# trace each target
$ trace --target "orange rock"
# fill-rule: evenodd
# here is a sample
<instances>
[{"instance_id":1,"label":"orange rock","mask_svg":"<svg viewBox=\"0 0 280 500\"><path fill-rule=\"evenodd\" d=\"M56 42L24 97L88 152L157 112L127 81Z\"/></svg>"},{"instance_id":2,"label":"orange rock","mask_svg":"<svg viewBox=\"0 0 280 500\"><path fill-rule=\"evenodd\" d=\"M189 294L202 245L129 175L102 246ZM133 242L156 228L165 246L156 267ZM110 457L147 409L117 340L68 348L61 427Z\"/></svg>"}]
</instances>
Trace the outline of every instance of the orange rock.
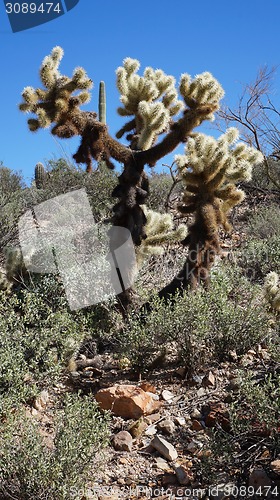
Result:
<instances>
[{"instance_id":1,"label":"orange rock","mask_svg":"<svg viewBox=\"0 0 280 500\"><path fill-rule=\"evenodd\" d=\"M203 430L203 426L202 426L201 422L197 421L199 420L194 419L192 422L191 429L195 431L198 431Z\"/></svg>"},{"instance_id":2,"label":"orange rock","mask_svg":"<svg viewBox=\"0 0 280 500\"><path fill-rule=\"evenodd\" d=\"M108 388L99 390L95 396L96 399L103 410L110 410L117 416L125 418L137 419L144 415L150 414L157 410L161 404L159 401L154 400L152 396L139 387L132 385L116 385Z\"/></svg>"},{"instance_id":3,"label":"orange rock","mask_svg":"<svg viewBox=\"0 0 280 500\"><path fill-rule=\"evenodd\" d=\"M205 418L205 423L207 427L213 427L218 423L225 431L229 431L230 429L229 415L228 411L224 406L222 403L210 403L210 410L208 414Z\"/></svg>"},{"instance_id":4,"label":"orange rock","mask_svg":"<svg viewBox=\"0 0 280 500\"><path fill-rule=\"evenodd\" d=\"M140 388L144 390L143 391L147 392L156 393L156 387L150 383L146 381L142 381L139 385Z\"/></svg>"}]
</instances>

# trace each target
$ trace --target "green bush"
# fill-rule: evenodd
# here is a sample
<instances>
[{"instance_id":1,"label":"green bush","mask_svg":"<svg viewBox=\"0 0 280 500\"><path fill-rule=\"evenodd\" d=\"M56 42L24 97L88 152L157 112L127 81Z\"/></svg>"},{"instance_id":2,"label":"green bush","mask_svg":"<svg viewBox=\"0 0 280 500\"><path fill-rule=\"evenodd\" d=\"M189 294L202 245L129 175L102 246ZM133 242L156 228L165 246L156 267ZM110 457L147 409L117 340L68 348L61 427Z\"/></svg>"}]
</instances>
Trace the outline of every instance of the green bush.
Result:
<instances>
[{"instance_id":1,"label":"green bush","mask_svg":"<svg viewBox=\"0 0 280 500\"><path fill-rule=\"evenodd\" d=\"M165 204L167 199L167 197L172 185L172 180L170 175L163 173L154 173L149 177L150 187L150 195L147 201L147 206L152 209L156 211L163 212L166 210Z\"/></svg>"},{"instance_id":2,"label":"green bush","mask_svg":"<svg viewBox=\"0 0 280 500\"><path fill-rule=\"evenodd\" d=\"M67 394L64 399L62 407L57 411L54 426L54 437L53 446L47 446L40 432L39 424L22 409L8 415L0 434L0 486L1 498L5 499L12 498L18 500L37 500L54 499L61 500L81 497L73 493L86 488L86 481L90 480L94 471L102 465L96 456L108 442L109 437L108 426L109 418L107 413L101 415L96 402L89 397L72 394Z\"/></svg>"},{"instance_id":3,"label":"green bush","mask_svg":"<svg viewBox=\"0 0 280 500\"><path fill-rule=\"evenodd\" d=\"M273 205L267 206L263 206L257 209L256 213L250 216L248 223L248 234L252 237L256 239L265 239L272 238L276 236L280 237L280 209L278 205Z\"/></svg>"},{"instance_id":4,"label":"green bush","mask_svg":"<svg viewBox=\"0 0 280 500\"><path fill-rule=\"evenodd\" d=\"M268 172L266 166L263 164L255 166L252 173L252 179L250 183L254 186L256 186L262 189L267 189L278 190L280 185L280 162L269 158L268 161L269 165Z\"/></svg>"},{"instance_id":5,"label":"green bush","mask_svg":"<svg viewBox=\"0 0 280 500\"><path fill-rule=\"evenodd\" d=\"M184 361L190 372L200 368L203 364L222 360L226 358L231 350L235 349L240 356L250 348L257 345L269 333L269 320L260 289L251 285L234 267L226 271L221 268L216 268L213 273L212 285L210 290L199 289L192 293L188 291L171 302L164 302L156 298L152 303L152 312L146 315L145 320L135 314L131 315L129 323L124 328L120 337L120 342L126 355L132 359L135 364L141 368L149 366L157 356L170 346L176 346L178 357Z\"/></svg>"},{"instance_id":6,"label":"green bush","mask_svg":"<svg viewBox=\"0 0 280 500\"><path fill-rule=\"evenodd\" d=\"M26 208L30 208L33 206L62 194L65 194L71 191L84 188L86 190L92 210L94 218L97 222L108 216L109 212L115 201L111 196L111 194L117 182L117 177L116 173L108 170L96 170L89 174L85 172L83 168L68 163L64 159L52 160L47 162L46 169L47 175L43 189L37 189L34 184L25 194Z\"/></svg>"},{"instance_id":7,"label":"green bush","mask_svg":"<svg viewBox=\"0 0 280 500\"><path fill-rule=\"evenodd\" d=\"M272 435L278 434L278 428L280 420L280 375L276 373L265 374L264 378L251 372L244 373L240 371L239 378L239 389L231 409L231 420L233 431L236 435L243 432L256 433L260 430L266 431Z\"/></svg>"},{"instance_id":8,"label":"green bush","mask_svg":"<svg viewBox=\"0 0 280 500\"><path fill-rule=\"evenodd\" d=\"M260 455L263 448L269 450L270 456L278 456L280 443L279 434L280 410L280 377L276 369L275 373L266 374L262 377L262 372L240 370L237 375L237 389L232 394L233 401L228 408L231 427L229 433L217 426L208 433L209 439L205 448L212 453L204 457L202 463L203 479L211 484L222 482L218 477L221 472L229 474L232 481L239 485L244 484L250 466L254 464L256 452ZM259 496L262 490L258 487ZM262 497L265 498L265 490Z\"/></svg>"},{"instance_id":9,"label":"green bush","mask_svg":"<svg viewBox=\"0 0 280 500\"><path fill-rule=\"evenodd\" d=\"M278 235L263 240L255 239L249 240L245 243L238 261L246 276L252 281L262 283L264 278L269 272L274 271L278 273L280 272L280 239Z\"/></svg>"},{"instance_id":10,"label":"green bush","mask_svg":"<svg viewBox=\"0 0 280 500\"><path fill-rule=\"evenodd\" d=\"M41 294L27 290L20 290L18 294L14 293L8 294L0 291L0 356L1 360L0 369L0 377L1 413L5 413L9 407L18 405L20 401L25 401L32 397L41 389L50 386L61 377L61 372L67 365L68 360L78 348L87 331L87 323L85 317L81 314L74 314L61 307L53 308L51 302ZM55 301L60 299L53 297Z\"/></svg>"},{"instance_id":11,"label":"green bush","mask_svg":"<svg viewBox=\"0 0 280 500\"><path fill-rule=\"evenodd\" d=\"M24 182L21 174L15 172L3 166L2 162L0 162L0 225L1 229L0 238L0 248L13 243L17 240L17 228L16 226L18 219L24 210L24 206L23 195L26 190Z\"/></svg>"}]
</instances>

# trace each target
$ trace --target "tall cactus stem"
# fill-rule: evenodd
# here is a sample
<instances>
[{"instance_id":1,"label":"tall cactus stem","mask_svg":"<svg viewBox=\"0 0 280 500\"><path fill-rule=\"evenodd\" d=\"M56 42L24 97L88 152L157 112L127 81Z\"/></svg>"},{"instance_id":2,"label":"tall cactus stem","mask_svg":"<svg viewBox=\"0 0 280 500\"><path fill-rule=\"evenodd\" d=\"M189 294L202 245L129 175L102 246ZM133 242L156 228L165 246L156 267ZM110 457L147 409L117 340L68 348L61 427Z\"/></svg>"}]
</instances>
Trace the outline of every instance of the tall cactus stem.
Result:
<instances>
[{"instance_id":1,"label":"tall cactus stem","mask_svg":"<svg viewBox=\"0 0 280 500\"><path fill-rule=\"evenodd\" d=\"M37 163L35 167L35 181L36 187L37 189L41 189L43 188L46 176L45 168L44 167L42 163Z\"/></svg>"},{"instance_id":2,"label":"tall cactus stem","mask_svg":"<svg viewBox=\"0 0 280 500\"><path fill-rule=\"evenodd\" d=\"M106 124L106 97L105 82L103 81L101 81L99 87L99 121L102 123Z\"/></svg>"}]
</instances>

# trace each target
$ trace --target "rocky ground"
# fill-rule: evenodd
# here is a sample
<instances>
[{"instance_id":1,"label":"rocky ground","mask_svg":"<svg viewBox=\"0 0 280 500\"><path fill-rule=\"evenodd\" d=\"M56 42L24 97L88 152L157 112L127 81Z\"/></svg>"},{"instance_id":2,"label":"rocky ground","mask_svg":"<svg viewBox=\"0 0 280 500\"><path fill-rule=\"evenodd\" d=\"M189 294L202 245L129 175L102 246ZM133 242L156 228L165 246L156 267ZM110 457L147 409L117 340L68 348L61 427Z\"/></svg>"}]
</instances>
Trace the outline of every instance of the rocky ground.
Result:
<instances>
[{"instance_id":1,"label":"rocky ground","mask_svg":"<svg viewBox=\"0 0 280 500\"><path fill-rule=\"evenodd\" d=\"M187 499L262 498L280 498L280 456L272 455L266 443L266 436L260 432L258 442L249 449L243 449L239 440L231 439L229 452L234 459L234 470L222 458L214 463L215 481L211 482L210 468L214 465L210 462L213 451L210 444L212 429L219 428L230 436L231 428L228 409L238 388L237 371L249 367L259 375L269 369L270 361L268 351L260 346L238 359L235 351L231 353L231 360L189 378L185 378L186 368L180 367L153 371L143 380L135 378L135 374L128 368L119 368L119 362L108 354L98 355L91 359L81 356L79 365L55 390L53 394L43 393L35 400L31 415L40 421L42 434L48 447L52 447L52 407L58 394L72 388L92 392L102 408L112 410L110 444L100 457L100 465L92 480L80 494L80 498L115 499L157 498L161 500L182 498Z\"/></svg>"},{"instance_id":2,"label":"rocky ground","mask_svg":"<svg viewBox=\"0 0 280 500\"><path fill-rule=\"evenodd\" d=\"M238 374L250 368L260 378L271 369L271 360L265 345L259 345L256 350L251 350L240 357L232 350L230 360L215 366L211 366L189 378L186 367L170 364L153 370L146 374L144 379L130 369L125 360L118 360L108 352L91 357L86 352L80 356L63 381L50 393L44 391L35 401L29 413L40 422L41 432L47 446L53 447L52 420L52 409L59 394L66 391L79 389L83 392L90 393L99 401L101 408L111 410L111 437L110 444L99 457L98 468L94 473L92 481L86 485L83 491L77 492L83 500L94 498L101 500L152 498L171 500L180 499L192 500L203 499L280 499L280 451L270 450L269 437L261 426L254 428L252 441L243 442L242 435L235 437L231 431L229 412L230 406L238 389ZM247 213L256 207L253 195L247 203L239 208L238 217L233 214L232 221L234 231L230 239L225 238L222 245L223 253L220 258L232 260L238 248L246 238ZM213 453L212 433L216 429L225 434L229 443L228 460L222 452ZM266 204L266 193L258 193L258 200Z\"/></svg>"}]
</instances>

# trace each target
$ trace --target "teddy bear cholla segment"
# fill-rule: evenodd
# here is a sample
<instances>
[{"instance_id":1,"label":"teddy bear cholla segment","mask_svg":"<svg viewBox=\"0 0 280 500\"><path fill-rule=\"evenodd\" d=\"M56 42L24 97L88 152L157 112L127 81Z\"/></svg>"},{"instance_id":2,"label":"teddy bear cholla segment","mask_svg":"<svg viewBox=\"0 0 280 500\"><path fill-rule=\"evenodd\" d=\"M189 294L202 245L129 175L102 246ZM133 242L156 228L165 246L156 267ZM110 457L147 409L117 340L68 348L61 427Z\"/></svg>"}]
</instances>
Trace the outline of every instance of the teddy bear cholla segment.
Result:
<instances>
[{"instance_id":1,"label":"teddy bear cholla segment","mask_svg":"<svg viewBox=\"0 0 280 500\"><path fill-rule=\"evenodd\" d=\"M41 88L25 87L22 93L24 102L20 104L19 109L24 112L33 113L38 117L27 120L30 131L36 131L40 128L48 128L51 124L55 123L52 129L52 134L65 138L81 134L86 124L86 118L79 109L80 105L87 103L90 99L90 94L88 91L93 85L92 81L88 78L84 69L79 67L74 70L71 78L63 75L58 70L63 54L62 47L54 47L50 55L44 58L40 70L40 79L45 88ZM82 91L74 95L72 94L78 91Z\"/></svg>"},{"instance_id":2,"label":"teddy bear cholla segment","mask_svg":"<svg viewBox=\"0 0 280 500\"><path fill-rule=\"evenodd\" d=\"M229 230L230 226L227 220L227 214L231 208L242 201L244 197L244 192L236 187L236 183L250 180L253 166L263 161L263 155L257 150L242 143L235 144L239 136L239 131L235 128L229 128L219 139L199 133L194 134L189 138L186 146L184 155L176 155L175 159L179 173L182 178L185 188L182 203L179 208L182 213L191 213L196 211L199 206L205 203L212 203L215 208L217 226L221 224L225 230Z\"/></svg>"},{"instance_id":3,"label":"teddy bear cholla segment","mask_svg":"<svg viewBox=\"0 0 280 500\"><path fill-rule=\"evenodd\" d=\"M158 135L169 131L172 124L172 118L185 108L202 108L210 105L209 113L205 118L213 120L213 113L219 106L219 102L224 94L222 87L210 73L206 72L196 76L192 81L189 74L182 74L179 87L184 102L178 99L178 93L175 86L176 82L174 77L166 74L161 70L147 67L142 77L137 74L141 64L136 59L126 58L123 62L123 66L117 69L117 86L121 96L122 106L118 108L118 113L122 116L134 116L134 118L123 126L116 135L120 139L125 132L135 130L133 145L134 149L147 150L154 144Z\"/></svg>"}]
</instances>

